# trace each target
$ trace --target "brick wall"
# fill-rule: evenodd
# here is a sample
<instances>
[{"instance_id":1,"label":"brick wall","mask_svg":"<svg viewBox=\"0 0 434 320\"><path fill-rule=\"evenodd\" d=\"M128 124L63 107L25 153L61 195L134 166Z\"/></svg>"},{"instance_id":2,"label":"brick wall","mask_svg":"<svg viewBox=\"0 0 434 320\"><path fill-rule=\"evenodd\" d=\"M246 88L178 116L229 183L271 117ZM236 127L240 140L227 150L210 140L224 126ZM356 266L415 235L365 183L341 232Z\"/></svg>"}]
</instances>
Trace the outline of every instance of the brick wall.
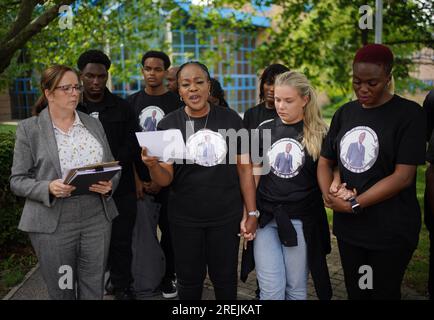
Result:
<instances>
[{"instance_id":1,"label":"brick wall","mask_svg":"<svg viewBox=\"0 0 434 320\"><path fill-rule=\"evenodd\" d=\"M7 91L2 91L4 92L0 92L0 121L7 121L11 120L11 102L9 94Z\"/></svg>"}]
</instances>

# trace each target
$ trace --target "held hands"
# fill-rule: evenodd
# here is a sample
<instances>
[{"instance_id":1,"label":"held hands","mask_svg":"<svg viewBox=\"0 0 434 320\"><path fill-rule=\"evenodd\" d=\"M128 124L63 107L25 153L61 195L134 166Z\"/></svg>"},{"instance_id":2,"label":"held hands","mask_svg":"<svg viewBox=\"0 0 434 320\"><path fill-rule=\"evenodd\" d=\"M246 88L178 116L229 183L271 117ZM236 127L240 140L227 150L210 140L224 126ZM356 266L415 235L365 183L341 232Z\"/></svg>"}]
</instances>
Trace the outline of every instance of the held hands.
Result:
<instances>
[{"instance_id":1,"label":"held hands","mask_svg":"<svg viewBox=\"0 0 434 320\"><path fill-rule=\"evenodd\" d=\"M357 197L357 189L350 190L346 188L347 184L345 183L340 184L333 181L333 182L329 189L329 193L327 195L323 195L324 202L326 207L338 212L346 212L351 213L352 211L351 205L348 200L352 197Z\"/></svg>"},{"instance_id":2,"label":"held hands","mask_svg":"<svg viewBox=\"0 0 434 320\"><path fill-rule=\"evenodd\" d=\"M68 185L64 184L62 179L56 179L58 180L53 180L49 185L49 192L54 196L58 198L65 198L70 196L72 191L74 191L76 188L73 186Z\"/></svg>"},{"instance_id":3,"label":"held hands","mask_svg":"<svg viewBox=\"0 0 434 320\"><path fill-rule=\"evenodd\" d=\"M153 181L149 181L151 182L143 182L143 187L146 193L155 195L155 194L159 193L162 188L162 187L157 184Z\"/></svg>"},{"instance_id":4,"label":"held hands","mask_svg":"<svg viewBox=\"0 0 434 320\"><path fill-rule=\"evenodd\" d=\"M352 213L352 210L350 202L342 199L333 195L329 193L330 194L324 195L323 194L324 203L326 207L331 209L337 212L343 212Z\"/></svg>"},{"instance_id":5,"label":"held hands","mask_svg":"<svg viewBox=\"0 0 434 320\"><path fill-rule=\"evenodd\" d=\"M89 190L93 192L100 193L101 195L105 195L111 191L112 189L112 182L110 181L99 181L98 184L94 184L89 187Z\"/></svg>"},{"instance_id":6,"label":"held hands","mask_svg":"<svg viewBox=\"0 0 434 320\"><path fill-rule=\"evenodd\" d=\"M148 156L147 153L147 149L146 147L142 147L141 157L143 162L149 168L151 168L157 165L158 165L159 159L158 157L152 156Z\"/></svg>"},{"instance_id":7,"label":"held hands","mask_svg":"<svg viewBox=\"0 0 434 320\"><path fill-rule=\"evenodd\" d=\"M332 185L331 185L329 190L330 194L343 200L348 200L352 197L356 197L357 195L357 191L356 189L350 190L346 188L347 184L346 183L338 184L333 181Z\"/></svg>"},{"instance_id":8,"label":"held hands","mask_svg":"<svg viewBox=\"0 0 434 320\"><path fill-rule=\"evenodd\" d=\"M244 250L245 248L246 250L248 241L250 241L254 240L256 236L256 232L258 221L257 222L258 219L254 216L248 216L245 208L244 211L243 218L240 224L240 236L243 237L244 241Z\"/></svg>"}]
</instances>

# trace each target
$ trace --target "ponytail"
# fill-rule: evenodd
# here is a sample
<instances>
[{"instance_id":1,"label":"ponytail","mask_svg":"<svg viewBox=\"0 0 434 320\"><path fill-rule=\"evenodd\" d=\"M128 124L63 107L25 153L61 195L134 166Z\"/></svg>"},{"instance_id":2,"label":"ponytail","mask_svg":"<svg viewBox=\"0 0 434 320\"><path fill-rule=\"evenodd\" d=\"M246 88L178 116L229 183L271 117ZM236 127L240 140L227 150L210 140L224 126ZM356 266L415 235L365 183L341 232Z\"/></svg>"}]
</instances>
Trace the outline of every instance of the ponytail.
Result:
<instances>
[{"instance_id":1,"label":"ponytail","mask_svg":"<svg viewBox=\"0 0 434 320\"><path fill-rule=\"evenodd\" d=\"M42 94L38 99L34 105L33 108L32 114L36 116L38 116L42 111L44 109L48 106L48 102L44 94Z\"/></svg>"}]
</instances>

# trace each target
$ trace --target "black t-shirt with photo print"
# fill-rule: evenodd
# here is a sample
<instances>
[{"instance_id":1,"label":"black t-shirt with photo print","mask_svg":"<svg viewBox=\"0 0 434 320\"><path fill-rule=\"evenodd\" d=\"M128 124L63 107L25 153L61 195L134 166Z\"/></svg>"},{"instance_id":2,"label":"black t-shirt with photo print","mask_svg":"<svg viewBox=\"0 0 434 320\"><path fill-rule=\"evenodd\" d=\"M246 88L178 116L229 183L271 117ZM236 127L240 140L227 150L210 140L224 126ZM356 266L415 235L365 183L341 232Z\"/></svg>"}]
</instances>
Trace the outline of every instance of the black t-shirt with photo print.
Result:
<instances>
[{"instance_id":1,"label":"black t-shirt with photo print","mask_svg":"<svg viewBox=\"0 0 434 320\"><path fill-rule=\"evenodd\" d=\"M215 147L215 152L223 162L215 161L210 165L204 161L202 165L186 160L174 162L174 178L171 185L168 205L169 219L173 223L185 226L218 226L236 220L241 220L243 207L239 179L235 162L236 154L247 153L242 150L240 139L230 139L216 134L219 129L233 129L237 131L243 128L242 120L236 112L228 108L212 106L208 116L192 119L195 134L187 140L187 131L192 132L191 123L188 116L183 108L176 110L165 117L158 125L158 130L179 129L182 133L184 141L199 141L206 140L205 136L212 136L212 143ZM204 155L204 149L200 145L187 143L187 147L191 149L197 145L197 154ZM233 152L227 152L226 157L222 157L224 150L236 150ZM223 149L219 147L223 144Z\"/></svg>"},{"instance_id":2,"label":"black t-shirt with photo print","mask_svg":"<svg viewBox=\"0 0 434 320\"><path fill-rule=\"evenodd\" d=\"M127 101L132 105L136 116L139 128L144 131L154 130L156 130L158 123L165 115L183 106L184 104L177 95L170 91L169 91L162 95L149 95L143 89L127 97ZM150 181L149 173L147 167L140 161L136 161L136 170L140 178L144 181ZM152 111L155 110L157 115L156 119L157 121L152 122Z\"/></svg>"},{"instance_id":3,"label":"black t-shirt with photo print","mask_svg":"<svg viewBox=\"0 0 434 320\"><path fill-rule=\"evenodd\" d=\"M275 108L270 109L265 106L265 102L263 102L251 108L246 111L243 119L244 127L249 130L258 128L263 122L278 117L278 115Z\"/></svg>"},{"instance_id":4,"label":"black t-shirt with photo print","mask_svg":"<svg viewBox=\"0 0 434 320\"><path fill-rule=\"evenodd\" d=\"M301 213L309 208L321 198L321 192L318 185L316 173L317 163L302 145L303 133L303 121L293 124L284 124L279 117L269 122L265 123L259 127L260 155L264 157L265 167L269 164L270 170L268 174L261 175L258 187L257 196L262 198L270 202L281 203L285 203L286 207L294 213ZM270 130L271 134L271 147L266 150L262 150L263 144L264 130ZM288 144L292 144L289 152L286 152Z\"/></svg>"},{"instance_id":5,"label":"black t-shirt with photo print","mask_svg":"<svg viewBox=\"0 0 434 320\"><path fill-rule=\"evenodd\" d=\"M357 101L350 102L338 109L333 118L330 129L323 143L321 154L325 158L337 161L342 182L347 183L347 188L351 189L356 188L358 194L362 194L378 182L393 173L397 164L412 165L422 165L425 161L425 140L426 122L422 108L416 103L398 96L394 95L391 100L376 108L365 108ZM338 238L351 244L371 249L380 249L395 248L405 246L414 248L417 244L421 221L421 214L416 195L416 184L414 180L411 185L403 190L397 195L380 203L364 208L362 213L358 214L335 212L333 221L334 227L334 233Z\"/></svg>"}]
</instances>

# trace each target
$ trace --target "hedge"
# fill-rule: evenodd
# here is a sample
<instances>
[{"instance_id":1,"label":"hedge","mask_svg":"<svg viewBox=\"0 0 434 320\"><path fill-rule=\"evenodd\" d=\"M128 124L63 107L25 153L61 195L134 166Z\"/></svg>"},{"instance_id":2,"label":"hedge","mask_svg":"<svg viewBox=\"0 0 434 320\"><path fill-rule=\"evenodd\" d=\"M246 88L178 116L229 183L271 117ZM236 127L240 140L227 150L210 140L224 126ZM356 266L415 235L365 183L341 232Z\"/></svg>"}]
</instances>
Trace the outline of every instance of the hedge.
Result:
<instances>
[{"instance_id":1,"label":"hedge","mask_svg":"<svg viewBox=\"0 0 434 320\"><path fill-rule=\"evenodd\" d=\"M20 244L28 244L28 239L27 234L17 229L23 206L23 199L17 197L11 193L9 183L9 178L11 171L13 157L13 153L15 137L15 132L11 131L4 132L0 132L0 247L3 248L4 246Z\"/></svg>"}]
</instances>

